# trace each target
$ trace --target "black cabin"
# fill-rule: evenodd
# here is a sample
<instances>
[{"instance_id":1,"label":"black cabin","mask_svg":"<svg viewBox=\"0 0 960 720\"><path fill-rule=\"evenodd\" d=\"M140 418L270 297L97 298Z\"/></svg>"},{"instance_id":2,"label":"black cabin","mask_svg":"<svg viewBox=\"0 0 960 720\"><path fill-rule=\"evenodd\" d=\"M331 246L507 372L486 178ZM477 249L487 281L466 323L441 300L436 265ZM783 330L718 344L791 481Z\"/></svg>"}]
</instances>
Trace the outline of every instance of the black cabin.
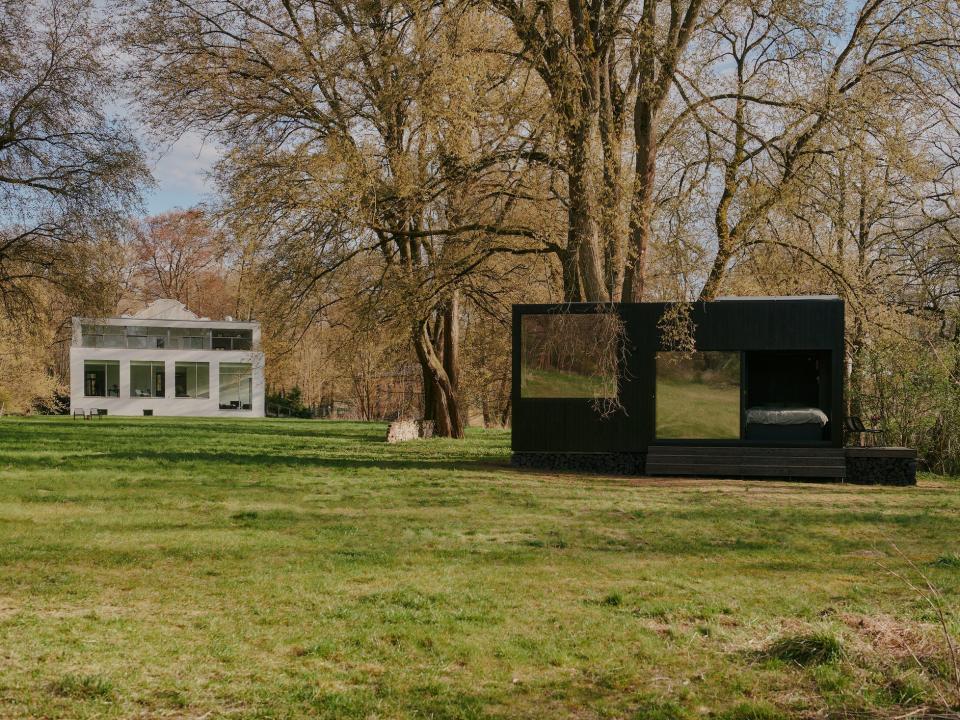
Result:
<instances>
[{"instance_id":1,"label":"black cabin","mask_svg":"<svg viewBox=\"0 0 960 720\"><path fill-rule=\"evenodd\" d=\"M693 304L686 325L663 320L671 306L665 303L517 305L513 308L512 446L515 464L656 474L700 474L844 477L844 303L838 297L733 298ZM688 328L694 351L677 338L676 327Z\"/></svg>"}]
</instances>

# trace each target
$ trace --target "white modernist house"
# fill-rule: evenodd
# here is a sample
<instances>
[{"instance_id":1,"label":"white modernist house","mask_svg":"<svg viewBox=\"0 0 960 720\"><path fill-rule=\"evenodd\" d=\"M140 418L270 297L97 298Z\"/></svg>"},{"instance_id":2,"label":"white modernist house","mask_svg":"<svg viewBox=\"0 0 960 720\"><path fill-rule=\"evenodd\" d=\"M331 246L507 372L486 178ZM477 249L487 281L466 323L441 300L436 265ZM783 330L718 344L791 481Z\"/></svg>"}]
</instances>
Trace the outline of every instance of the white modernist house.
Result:
<instances>
[{"instance_id":1,"label":"white modernist house","mask_svg":"<svg viewBox=\"0 0 960 720\"><path fill-rule=\"evenodd\" d=\"M112 415L214 416L264 417L264 359L260 347L260 326L257 322L215 321L198 317L178 301L165 299L156 301L136 315L114 318L73 318L73 336L70 354L71 380L71 411L101 409Z\"/></svg>"}]
</instances>

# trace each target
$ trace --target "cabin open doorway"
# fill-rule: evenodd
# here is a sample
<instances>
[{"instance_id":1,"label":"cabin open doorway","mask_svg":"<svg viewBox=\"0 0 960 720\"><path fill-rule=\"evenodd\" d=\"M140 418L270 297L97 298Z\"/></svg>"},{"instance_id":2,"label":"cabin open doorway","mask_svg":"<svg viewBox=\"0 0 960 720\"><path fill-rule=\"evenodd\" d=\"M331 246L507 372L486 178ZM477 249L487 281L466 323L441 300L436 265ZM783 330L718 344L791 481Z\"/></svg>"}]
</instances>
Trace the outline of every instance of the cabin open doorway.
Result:
<instances>
[{"instance_id":1,"label":"cabin open doorway","mask_svg":"<svg viewBox=\"0 0 960 720\"><path fill-rule=\"evenodd\" d=\"M744 393L744 439L748 441L771 442L826 442L830 440L832 427L830 413L832 400L831 375L831 352L827 350L807 350L789 351L777 350L773 351L748 351L743 353Z\"/></svg>"}]
</instances>

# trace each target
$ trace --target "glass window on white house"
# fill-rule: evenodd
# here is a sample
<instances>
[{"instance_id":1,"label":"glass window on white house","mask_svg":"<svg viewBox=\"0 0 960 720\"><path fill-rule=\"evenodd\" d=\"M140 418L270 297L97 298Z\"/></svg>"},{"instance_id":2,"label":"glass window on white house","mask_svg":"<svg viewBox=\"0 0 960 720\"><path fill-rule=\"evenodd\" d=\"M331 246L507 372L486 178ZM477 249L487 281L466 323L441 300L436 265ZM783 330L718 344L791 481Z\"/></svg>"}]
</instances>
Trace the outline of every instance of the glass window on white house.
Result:
<instances>
[{"instance_id":1,"label":"glass window on white house","mask_svg":"<svg viewBox=\"0 0 960 720\"><path fill-rule=\"evenodd\" d=\"M130 361L130 398L142 398L165 397L165 367L163 362L152 362Z\"/></svg>"},{"instance_id":2,"label":"glass window on white house","mask_svg":"<svg viewBox=\"0 0 960 720\"><path fill-rule=\"evenodd\" d=\"M180 398L209 398L209 363L191 362L175 362L175 397Z\"/></svg>"},{"instance_id":3,"label":"glass window on white house","mask_svg":"<svg viewBox=\"0 0 960 720\"><path fill-rule=\"evenodd\" d=\"M192 350L210 350L210 330L201 328L189 328L171 328L168 330L169 338L169 347L173 349Z\"/></svg>"},{"instance_id":4,"label":"glass window on white house","mask_svg":"<svg viewBox=\"0 0 960 720\"><path fill-rule=\"evenodd\" d=\"M246 329L212 329L211 344L213 350L250 350L252 346L252 330Z\"/></svg>"},{"instance_id":5,"label":"glass window on white house","mask_svg":"<svg viewBox=\"0 0 960 720\"><path fill-rule=\"evenodd\" d=\"M219 363L219 408L224 409L238 409L249 410L252 406L252 366L247 363Z\"/></svg>"},{"instance_id":6,"label":"glass window on white house","mask_svg":"<svg viewBox=\"0 0 960 720\"><path fill-rule=\"evenodd\" d=\"M84 362L84 395L88 397L119 397L119 361L88 360Z\"/></svg>"},{"instance_id":7,"label":"glass window on white house","mask_svg":"<svg viewBox=\"0 0 960 720\"><path fill-rule=\"evenodd\" d=\"M111 348L122 348L126 347L124 327L120 326L100 325L90 325L84 324L81 329L82 345L86 347Z\"/></svg>"}]
</instances>

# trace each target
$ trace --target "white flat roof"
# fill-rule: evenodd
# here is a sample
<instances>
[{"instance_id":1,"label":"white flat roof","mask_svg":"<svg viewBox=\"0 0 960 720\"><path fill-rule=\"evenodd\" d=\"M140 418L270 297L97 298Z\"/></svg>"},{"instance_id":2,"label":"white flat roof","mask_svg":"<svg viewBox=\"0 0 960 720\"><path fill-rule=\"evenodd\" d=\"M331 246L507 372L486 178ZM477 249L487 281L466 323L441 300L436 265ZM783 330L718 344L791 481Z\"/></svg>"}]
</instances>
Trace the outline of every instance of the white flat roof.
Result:
<instances>
[{"instance_id":1,"label":"white flat roof","mask_svg":"<svg viewBox=\"0 0 960 720\"><path fill-rule=\"evenodd\" d=\"M85 324L150 327L208 327L212 328L225 327L241 329L254 329L260 325L258 321L218 320L157 319L126 317L113 317L99 318L79 317L75 319Z\"/></svg>"},{"instance_id":2,"label":"white flat roof","mask_svg":"<svg viewBox=\"0 0 960 720\"><path fill-rule=\"evenodd\" d=\"M205 317L199 317L181 302L171 298L158 298L136 313L119 317L89 318L74 318L82 323L116 326L171 327L193 327L255 329L260 324L252 321L215 320Z\"/></svg>"}]
</instances>

